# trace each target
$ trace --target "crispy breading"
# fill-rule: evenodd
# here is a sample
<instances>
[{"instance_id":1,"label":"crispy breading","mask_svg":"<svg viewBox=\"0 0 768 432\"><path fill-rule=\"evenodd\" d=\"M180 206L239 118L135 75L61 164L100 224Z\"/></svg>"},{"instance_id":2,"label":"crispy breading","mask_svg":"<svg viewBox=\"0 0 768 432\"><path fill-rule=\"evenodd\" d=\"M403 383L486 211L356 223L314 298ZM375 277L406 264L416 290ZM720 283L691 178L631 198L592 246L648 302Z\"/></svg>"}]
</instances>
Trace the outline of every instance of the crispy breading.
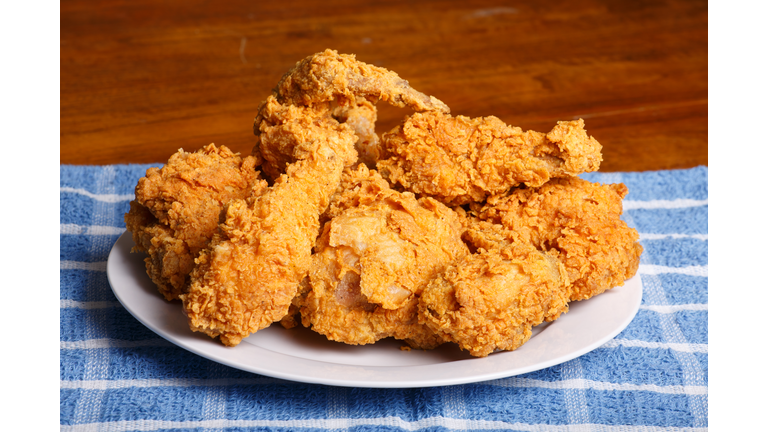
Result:
<instances>
[{"instance_id":1,"label":"crispy breading","mask_svg":"<svg viewBox=\"0 0 768 432\"><path fill-rule=\"evenodd\" d=\"M285 317L302 280L309 270L311 251L319 232L319 216L327 207L330 196L338 186L343 168L357 160L354 144L356 137L350 127L331 120L319 123L307 121L308 115L285 115L277 126L296 158L263 194L244 200L234 200L227 205L220 231L198 258L192 274L188 293L181 295L191 330L203 332L229 346L237 345L245 337ZM283 107L283 113L296 113L297 107Z\"/></svg>"},{"instance_id":2,"label":"crispy breading","mask_svg":"<svg viewBox=\"0 0 768 432\"><path fill-rule=\"evenodd\" d=\"M443 340L417 321L418 299L425 284L447 265L469 252L460 238L461 223L457 215L445 206L430 198L418 200L411 194L393 191L378 174L362 165L345 172L340 191L333 199L322 235L318 240L309 280L311 288L301 306L303 324L333 340L353 344L369 344L386 337L395 337L419 348L434 348Z\"/></svg>"},{"instance_id":3,"label":"crispy breading","mask_svg":"<svg viewBox=\"0 0 768 432\"><path fill-rule=\"evenodd\" d=\"M145 261L147 273L167 300L176 299L185 289L196 256L208 243L217 229L220 213L224 205L232 199L241 199L253 194L258 194L267 186L255 169L258 160L251 156L243 158L223 146L210 145L191 153L180 150L169 158L168 163L161 168L149 168L135 188L135 197L125 218L127 230L131 232L135 243L134 251L148 253Z\"/></svg>"},{"instance_id":4,"label":"crispy breading","mask_svg":"<svg viewBox=\"0 0 768 432\"><path fill-rule=\"evenodd\" d=\"M333 119L326 107L303 107L281 104L274 95L270 95L262 104L254 124L254 132L256 136L256 144L252 154L259 155L263 158L262 170L269 179L274 180L286 173L287 167L299 160L306 159L313 149L307 145L317 139L322 139L334 130L342 130L353 132L352 128L340 126L337 120ZM320 130L319 138L313 135Z\"/></svg>"},{"instance_id":5,"label":"crispy breading","mask_svg":"<svg viewBox=\"0 0 768 432\"><path fill-rule=\"evenodd\" d=\"M383 158L376 165L383 176L391 182L415 193L431 196L449 205L458 205L484 201L488 196L502 194L519 185L540 186L551 178L571 176L597 170L601 161L601 145L586 133L583 120L560 122L547 134L531 131L523 132L521 128L509 126L496 117L469 118L464 116L453 116L439 112L415 113L382 137Z\"/></svg>"},{"instance_id":6,"label":"crispy breading","mask_svg":"<svg viewBox=\"0 0 768 432\"><path fill-rule=\"evenodd\" d=\"M375 168L376 162L380 158L382 153L379 136L375 133L375 123L377 119L377 109L374 104L362 97L358 97L355 105L336 106L332 111L332 116L341 123L345 123L352 127L358 139L355 145L360 161L370 168Z\"/></svg>"},{"instance_id":7,"label":"crispy breading","mask_svg":"<svg viewBox=\"0 0 768 432\"><path fill-rule=\"evenodd\" d=\"M642 249L637 231L620 219L622 211L622 199L628 193L624 184L601 185L575 177L551 180L541 187L517 189L506 196L490 197L485 205L474 205L474 212L480 219L503 225L510 238L517 242L531 244L540 250L557 252L557 257L566 267L571 284L570 300L584 300L616 286L620 286L637 272Z\"/></svg>"},{"instance_id":8,"label":"crispy breading","mask_svg":"<svg viewBox=\"0 0 768 432\"><path fill-rule=\"evenodd\" d=\"M302 323L332 340L359 345L390 337L405 341L411 347L427 349L452 341L475 356L486 356L496 350L515 350L530 338L532 326L556 319L568 309L568 301L585 299L621 284L637 271L641 250L637 233L620 219L626 186L593 184L573 176L599 169L601 145L586 133L583 120L560 122L547 134L510 127L495 117L473 118L449 115L449 108L438 99L416 91L396 73L355 60L355 56L327 50L302 59L282 77L270 96L262 102L252 125L257 142L247 159L212 145L192 154L179 151L163 169L151 169L136 187L136 198L125 218L138 250L148 252L147 272L167 299L180 298L191 329L202 332L230 346L278 320L287 329ZM380 140L375 131L378 100L416 111ZM261 166L264 181L254 167Z\"/></svg>"},{"instance_id":9,"label":"crispy breading","mask_svg":"<svg viewBox=\"0 0 768 432\"><path fill-rule=\"evenodd\" d=\"M354 55L340 54L334 50L328 50L309 56L299 62L281 78L275 89L275 93L281 103L299 106L311 106L336 100L343 105L355 105L357 98L362 97L374 103L381 100L397 107L409 107L418 112L425 111L449 112L450 110L443 102L436 98L419 92L410 87L409 83L390 70L357 61Z\"/></svg>"},{"instance_id":10,"label":"crispy breading","mask_svg":"<svg viewBox=\"0 0 768 432\"><path fill-rule=\"evenodd\" d=\"M556 319L568 309L567 275L563 266L557 259L526 244L507 245L501 249L482 250L458 260L430 282L422 293L419 304L420 320L447 340L454 342L474 356L484 357L496 350L515 350L530 338L532 326Z\"/></svg>"},{"instance_id":11,"label":"crispy breading","mask_svg":"<svg viewBox=\"0 0 768 432\"><path fill-rule=\"evenodd\" d=\"M434 110L447 113L450 109L440 100L417 91L395 73L386 69L370 65L356 60L354 55L339 54L333 50L326 50L307 57L299 62L283 76L269 97L261 104L253 125L254 133L259 139L253 149L253 155L264 155L263 170L268 178L273 179L285 172L285 167L296 159L278 132L272 131L274 125L282 120L275 118L275 107L284 106L307 108L301 111L307 122L326 122L334 118L340 122L349 124L358 136L356 145L361 161L373 167L381 152L378 137L375 132L376 110L374 104L381 100L397 107L409 107L417 112Z\"/></svg>"}]
</instances>

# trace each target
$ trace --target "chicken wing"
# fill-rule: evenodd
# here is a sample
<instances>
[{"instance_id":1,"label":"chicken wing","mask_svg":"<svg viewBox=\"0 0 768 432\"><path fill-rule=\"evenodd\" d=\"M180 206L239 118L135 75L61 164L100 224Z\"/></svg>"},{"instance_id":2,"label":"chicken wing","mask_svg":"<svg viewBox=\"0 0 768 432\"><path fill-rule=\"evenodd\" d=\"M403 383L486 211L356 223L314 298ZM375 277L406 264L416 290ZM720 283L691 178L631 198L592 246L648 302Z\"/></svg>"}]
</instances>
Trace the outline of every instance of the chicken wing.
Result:
<instances>
[{"instance_id":1,"label":"chicken wing","mask_svg":"<svg viewBox=\"0 0 768 432\"><path fill-rule=\"evenodd\" d=\"M362 97L374 103L381 100L397 107L409 107L418 112L429 111L449 112L450 110L443 102L434 97L425 95L411 88L407 81L399 77L397 73L356 60L354 55L339 54L334 50L328 50L309 56L299 62L281 78L275 90L278 100L282 103L300 106L310 106L337 100L342 105L355 105L358 97Z\"/></svg>"},{"instance_id":2,"label":"chicken wing","mask_svg":"<svg viewBox=\"0 0 768 432\"><path fill-rule=\"evenodd\" d=\"M374 123L376 119L375 103L381 100L397 107L408 107L418 112L427 111L449 112L449 108L440 100L417 91L395 73L386 69L373 66L356 60L354 55L339 54L332 50L326 50L301 60L281 78L272 95L263 102L254 121L254 133L259 139L253 150L254 155L261 154L265 160L262 168L268 178L273 179L283 173L287 165L297 159L278 137L274 137L268 132L275 124L275 106L290 106L311 108L313 121L324 122L333 117L343 122L348 122L358 135L357 148L363 162L372 166L375 158L380 154L378 137L375 133Z\"/></svg>"},{"instance_id":3,"label":"chicken wing","mask_svg":"<svg viewBox=\"0 0 768 432\"><path fill-rule=\"evenodd\" d=\"M597 170L602 159L600 144L586 133L583 120L560 122L547 134L531 131L524 132L518 127L510 127L494 116L473 119L462 116L453 117L440 111L413 114L401 125L382 135L383 159L376 164L382 175L391 182L415 193L431 196L449 205L458 205L484 201L488 196L502 194L519 185L540 186L551 178L571 176Z\"/></svg>"}]
</instances>

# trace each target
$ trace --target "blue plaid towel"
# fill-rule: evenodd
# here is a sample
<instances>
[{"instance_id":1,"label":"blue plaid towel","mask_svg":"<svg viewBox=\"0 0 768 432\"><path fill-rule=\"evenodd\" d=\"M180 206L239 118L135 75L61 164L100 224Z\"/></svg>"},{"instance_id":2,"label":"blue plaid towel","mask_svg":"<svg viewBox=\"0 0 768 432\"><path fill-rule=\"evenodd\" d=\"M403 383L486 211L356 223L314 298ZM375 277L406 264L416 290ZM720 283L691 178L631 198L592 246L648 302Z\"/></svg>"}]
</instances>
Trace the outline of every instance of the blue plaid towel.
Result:
<instances>
[{"instance_id":1,"label":"blue plaid towel","mask_svg":"<svg viewBox=\"0 0 768 432\"><path fill-rule=\"evenodd\" d=\"M131 316L113 296L105 271L109 250L126 228L123 219L137 182L150 165L115 165L107 166L60 166L60 422L62 431L110 430L125 431L236 431L265 430L456 431L463 430L516 431L705 431L708 424L708 168L636 173L593 173L581 177L602 183L624 182L629 188L623 219L639 231L644 250L639 271L644 288L641 309L629 326L614 339L590 353L554 367L518 376L478 383L441 387L405 389L347 388L292 382L251 374L213 362L166 342Z\"/></svg>"}]
</instances>

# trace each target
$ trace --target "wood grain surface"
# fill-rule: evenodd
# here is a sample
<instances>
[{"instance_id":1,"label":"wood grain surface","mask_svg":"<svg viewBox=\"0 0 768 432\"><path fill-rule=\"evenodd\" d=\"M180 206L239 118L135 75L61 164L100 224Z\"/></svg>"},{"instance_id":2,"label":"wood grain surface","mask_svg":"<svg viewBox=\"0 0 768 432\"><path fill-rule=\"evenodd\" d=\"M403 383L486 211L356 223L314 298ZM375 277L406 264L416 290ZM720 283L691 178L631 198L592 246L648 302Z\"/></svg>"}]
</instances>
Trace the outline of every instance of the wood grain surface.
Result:
<instances>
[{"instance_id":1,"label":"wood grain surface","mask_svg":"<svg viewBox=\"0 0 768 432\"><path fill-rule=\"evenodd\" d=\"M227 1L69 0L61 3L60 163L65 164L99 164L164 162L179 148L192 151L212 142L248 155L255 142L251 126L258 107L284 73L300 59L329 47L356 56L359 60L393 70L419 90L438 97L451 107L453 115L496 116L511 125L546 132L559 120L584 118L588 132L603 145L602 171L632 171L683 168L707 164L708 106L708 6L706 0L630 1L619 0L521 1ZM379 103L379 133L396 126L408 112Z\"/></svg>"}]
</instances>

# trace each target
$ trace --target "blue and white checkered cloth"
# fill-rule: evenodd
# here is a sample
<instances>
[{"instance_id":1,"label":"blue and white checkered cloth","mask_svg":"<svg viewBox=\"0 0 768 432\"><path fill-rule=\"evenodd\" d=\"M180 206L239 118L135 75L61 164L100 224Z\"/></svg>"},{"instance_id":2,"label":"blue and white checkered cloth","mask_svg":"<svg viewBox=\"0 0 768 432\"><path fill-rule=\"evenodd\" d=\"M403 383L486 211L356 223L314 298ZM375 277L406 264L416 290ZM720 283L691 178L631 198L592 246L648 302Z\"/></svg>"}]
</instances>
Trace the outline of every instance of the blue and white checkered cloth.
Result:
<instances>
[{"instance_id":1,"label":"blue and white checkered cloth","mask_svg":"<svg viewBox=\"0 0 768 432\"><path fill-rule=\"evenodd\" d=\"M602 183L624 182L629 188L623 219L639 231L644 250L639 271L644 288L641 309L629 326L613 340L583 356L557 366L524 375L480 383L430 388L400 389L345 388L292 382L251 374L210 361L163 340L132 317L115 298L106 279L106 262L110 249L125 229L123 218L137 182L150 165L115 165L107 166L60 166L60 422L62 431L238 431L255 430L456 431L461 430L512 431L702 431L708 428L708 168L680 170L634 173L593 173L582 177Z\"/></svg>"}]
</instances>

